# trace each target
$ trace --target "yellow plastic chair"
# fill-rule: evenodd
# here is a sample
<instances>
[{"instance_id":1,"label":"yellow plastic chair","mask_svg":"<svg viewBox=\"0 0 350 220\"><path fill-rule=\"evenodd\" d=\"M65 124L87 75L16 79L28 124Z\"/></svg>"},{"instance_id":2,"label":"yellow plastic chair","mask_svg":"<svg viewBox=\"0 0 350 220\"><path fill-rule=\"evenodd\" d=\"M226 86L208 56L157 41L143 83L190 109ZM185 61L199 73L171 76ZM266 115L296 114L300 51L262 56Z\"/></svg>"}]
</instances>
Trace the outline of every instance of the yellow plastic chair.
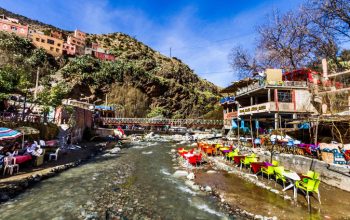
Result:
<instances>
[{"instance_id":1,"label":"yellow plastic chair","mask_svg":"<svg viewBox=\"0 0 350 220\"><path fill-rule=\"evenodd\" d=\"M278 166L280 167L276 167L274 168L275 174L275 178L277 183L279 179L280 180L281 180L283 184L283 188L285 188L285 184L287 180L286 179L283 175L284 169L284 167L282 166Z\"/></svg>"},{"instance_id":2,"label":"yellow plastic chair","mask_svg":"<svg viewBox=\"0 0 350 220\"><path fill-rule=\"evenodd\" d=\"M265 173L268 177L268 180L270 180L270 175L274 175L274 168L273 166L269 166L267 167L263 167L262 166L261 171L263 177Z\"/></svg>"}]
</instances>

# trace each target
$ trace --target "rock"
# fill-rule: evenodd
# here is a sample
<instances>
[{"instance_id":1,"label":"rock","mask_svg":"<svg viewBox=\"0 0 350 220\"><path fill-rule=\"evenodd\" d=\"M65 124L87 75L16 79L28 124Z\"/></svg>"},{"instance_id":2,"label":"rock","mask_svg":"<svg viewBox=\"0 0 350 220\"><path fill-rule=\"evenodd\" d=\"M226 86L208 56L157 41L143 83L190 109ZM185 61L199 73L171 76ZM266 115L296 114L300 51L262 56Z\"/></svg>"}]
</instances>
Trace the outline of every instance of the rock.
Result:
<instances>
[{"instance_id":1,"label":"rock","mask_svg":"<svg viewBox=\"0 0 350 220\"><path fill-rule=\"evenodd\" d=\"M284 198L286 200L291 200L291 197L287 195L285 195Z\"/></svg>"},{"instance_id":2,"label":"rock","mask_svg":"<svg viewBox=\"0 0 350 220\"><path fill-rule=\"evenodd\" d=\"M10 198L6 193L2 192L0 194L0 202L5 202L9 200Z\"/></svg>"},{"instance_id":3,"label":"rock","mask_svg":"<svg viewBox=\"0 0 350 220\"><path fill-rule=\"evenodd\" d=\"M261 215L255 215L254 218L255 219L263 220L265 218Z\"/></svg>"},{"instance_id":4,"label":"rock","mask_svg":"<svg viewBox=\"0 0 350 220\"><path fill-rule=\"evenodd\" d=\"M206 186L205 189L206 192L211 192L212 190L213 189L209 186Z\"/></svg>"},{"instance_id":5,"label":"rock","mask_svg":"<svg viewBox=\"0 0 350 220\"><path fill-rule=\"evenodd\" d=\"M195 179L195 177L194 173L191 173L187 175L187 179L191 180Z\"/></svg>"},{"instance_id":6,"label":"rock","mask_svg":"<svg viewBox=\"0 0 350 220\"><path fill-rule=\"evenodd\" d=\"M176 151L177 150L173 149L172 148L171 153L175 153Z\"/></svg>"},{"instance_id":7,"label":"rock","mask_svg":"<svg viewBox=\"0 0 350 220\"><path fill-rule=\"evenodd\" d=\"M217 172L213 170L210 170L206 172L210 174L213 173L217 173Z\"/></svg>"},{"instance_id":8,"label":"rock","mask_svg":"<svg viewBox=\"0 0 350 220\"><path fill-rule=\"evenodd\" d=\"M116 154L120 152L121 150L121 148L117 147L116 147L110 150L111 155L112 154Z\"/></svg>"},{"instance_id":9,"label":"rock","mask_svg":"<svg viewBox=\"0 0 350 220\"><path fill-rule=\"evenodd\" d=\"M177 171L172 175L177 178L183 177L186 177L188 174L188 172L183 170L179 170Z\"/></svg>"}]
</instances>

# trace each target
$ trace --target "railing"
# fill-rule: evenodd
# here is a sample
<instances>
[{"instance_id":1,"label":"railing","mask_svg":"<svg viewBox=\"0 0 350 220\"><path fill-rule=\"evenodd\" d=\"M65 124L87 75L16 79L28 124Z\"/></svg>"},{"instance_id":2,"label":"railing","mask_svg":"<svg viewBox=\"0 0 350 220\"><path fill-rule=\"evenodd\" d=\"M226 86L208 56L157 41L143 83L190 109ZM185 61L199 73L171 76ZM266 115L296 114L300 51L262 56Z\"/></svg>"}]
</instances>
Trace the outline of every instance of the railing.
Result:
<instances>
[{"instance_id":1,"label":"railing","mask_svg":"<svg viewBox=\"0 0 350 220\"><path fill-rule=\"evenodd\" d=\"M46 121L45 120L44 116L39 114L24 114L24 118L22 113L1 112L0 113L0 121L7 122L16 122L23 121L23 118L25 122L50 122L54 120L53 119L48 117L46 117Z\"/></svg>"},{"instance_id":2,"label":"railing","mask_svg":"<svg viewBox=\"0 0 350 220\"><path fill-rule=\"evenodd\" d=\"M279 102L277 107L275 102L266 102L268 103L264 103L250 106L242 108L239 109L239 115L244 115L258 113L274 111L294 112L294 103L289 103Z\"/></svg>"},{"instance_id":3,"label":"railing","mask_svg":"<svg viewBox=\"0 0 350 220\"><path fill-rule=\"evenodd\" d=\"M77 107L88 110L93 110L94 106L94 105L89 103L77 101L78 100L64 99L62 102L62 104Z\"/></svg>"},{"instance_id":4,"label":"railing","mask_svg":"<svg viewBox=\"0 0 350 220\"><path fill-rule=\"evenodd\" d=\"M271 81L267 82L256 82L248 86L238 89L236 93L237 96L240 95L256 90L263 88L269 87L278 88L286 88L290 87L295 88L306 88L308 87L308 83L304 81Z\"/></svg>"},{"instance_id":5,"label":"railing","mask_svg":"<svg viewBox=\"0 0 350 220\"><path fill-rule=\"evenodd\" d=\"M200 125L207 126L222 126L223 124L223 120L214 120L192 119L160 119L140 118L101 118L102 123L105 125L124 125L129 124L150 125L156 125L160 126L161 125L182 126Z\"/></svg>"}]
</instances>

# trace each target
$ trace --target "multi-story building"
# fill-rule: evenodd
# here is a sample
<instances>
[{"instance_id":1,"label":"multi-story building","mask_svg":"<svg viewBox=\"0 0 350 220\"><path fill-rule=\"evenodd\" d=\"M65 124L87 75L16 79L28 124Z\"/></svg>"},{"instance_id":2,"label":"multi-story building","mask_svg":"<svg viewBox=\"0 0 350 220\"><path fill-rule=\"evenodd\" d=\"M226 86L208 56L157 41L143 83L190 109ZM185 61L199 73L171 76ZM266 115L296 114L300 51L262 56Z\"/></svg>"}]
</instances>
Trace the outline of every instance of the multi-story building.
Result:
<instances>
[{"instance_id":1,"label":"multi-story building","mask_svg":"<svg viewBox=\"0 0 350 220\"><path fill-rule=\"evenodd\" d=\"M28 35L28 31L29 29L27 25L21 25L17 19L10 18L3 15L0 15L0 30L3 31L11 33L14 33L19 36L24 37L26 38Z\"/></svg>"},{"instance_id":2,"label":"multi-story building","mask_svg":"<svg viewBox=\"0 0 350 220\"><path fill-rule=\"evenodd\" d=\"M86 37L86 33L83 32L78 30L75 30L73 35L71 35L67 37L67 41L64 46L64 49L68 55L84 55L85 41Z\"/></svg>"},{"instance_id":3,"label":"multi-story building","mask_svg":"<svg viewBox=\"0 0 350 220\"><path fill-rule=\"evenodd\" d=\"M81 47L74 45L69 44L65 42L63 45L63 50L67 55L71 55L73 56L78 55L82 55L86 52L85 51L83 47Z\"/></svg>"},{"instance_id":4,"label":"multi-story building","mask_svg":"<svg viewBox=\"0 0 350 220\"><path fill-rule=\"evenodd\" d=\"M54 56L58 56L62 55L63 49L63 40L49 36L43 34L37 33L32 33L32 41L35 46L38 47L45 49L48 53Z\"/></svg>"},{"instance_id":5,"label":"multi-story building","mask_svg":"<svg viewBox=\"0 0 350 220\"><path fill-rule=\"evenodd\" d=\"M249 122L253 122L253 128L254 130L256 121L258 121L259 127L261 129L276 129L296 126L290 124L291 121L300 118L307 118L308 116L318 112L312 103L312 93L309 91L308 82L303 80L297 81L291 81L283 80L282 74L282 70L277 70L267 69L264 76L259 79L254 79L248 78L234 83L220 92L223 94L227 94L227 97L223 98L220 102L224 109L224 129L232 129L232 123L239 124L239 121L246 121L250 127Z\"/></svg>"}]
</instances>

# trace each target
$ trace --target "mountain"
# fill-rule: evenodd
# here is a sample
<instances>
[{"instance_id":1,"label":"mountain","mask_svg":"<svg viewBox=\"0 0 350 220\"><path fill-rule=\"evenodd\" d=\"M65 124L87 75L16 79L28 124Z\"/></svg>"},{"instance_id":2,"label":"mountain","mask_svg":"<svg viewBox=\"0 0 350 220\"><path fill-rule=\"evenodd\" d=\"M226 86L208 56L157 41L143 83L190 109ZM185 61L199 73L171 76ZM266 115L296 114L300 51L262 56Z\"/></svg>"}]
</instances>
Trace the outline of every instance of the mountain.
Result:
<instances>
[{"instance_id":1,"label":"mountain","mask_svg":"<svg viewBox=\"0 0 350 220\"><path fill-rule=\"evenodd\" d=\"M0 40L11 39L12 47L29 47L25 50L16 49L13 53L0 43L0 57L5 57L8 61L0 63L0 68L8 68L18 56L22 57L17 66L26 65L22 67L29 73L28 80L32 87L36 71L40 66L41 79L40 84L46 88L45 93L52 90L53 85L63 85L65 90L65 97L101 104L105 103L112 104L118 108L121 116L126 117L151 117L160 115L171 118L190 118L207 117L221 119L222 113L217 104L219 97L218 87L196 75L190 68L179 59L174 57L170 58L161 54L134 38L122 33L100 34L88 34L86 44L96 43L107 49L116 57L116 61L102 61L87 55L83 56L54 58L47 54L35 65L30 64L30 71L26 60L35 60L39 50L29 46L16 36L2 33L0 36ZM47 31L60 29L13 13L0 8L0 14L19 19L21 23L27 24L32 28ZM71 32L62 30L66 34Z\"/></svg>"}]
</instances>

